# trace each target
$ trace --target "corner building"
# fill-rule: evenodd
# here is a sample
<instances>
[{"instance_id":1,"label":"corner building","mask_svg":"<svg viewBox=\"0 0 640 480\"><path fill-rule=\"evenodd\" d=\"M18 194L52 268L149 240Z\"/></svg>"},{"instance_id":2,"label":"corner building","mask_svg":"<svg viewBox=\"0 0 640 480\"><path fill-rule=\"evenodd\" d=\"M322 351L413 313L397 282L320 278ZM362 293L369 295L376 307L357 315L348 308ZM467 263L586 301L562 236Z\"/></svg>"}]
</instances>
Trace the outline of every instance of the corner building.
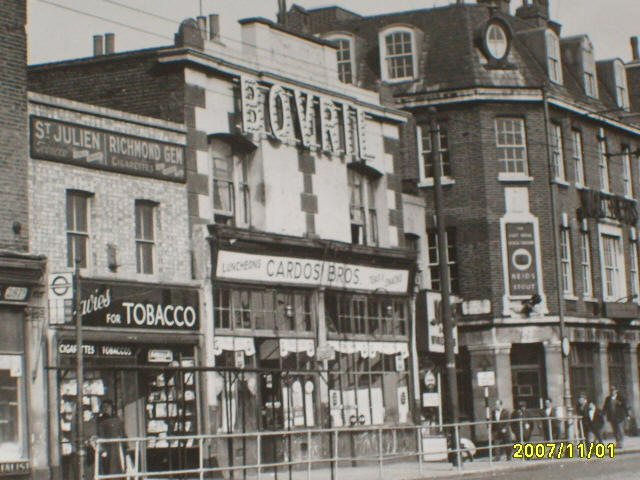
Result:
<instances>
[{"instance_id":1,"label":"corner building","mask_svg":"<svg viewBox=\"0 0 640 480\"><path fill-rule=\"evenodd\" d=\"M637 40L633 62L627 66L621 59L596 60L594 48L587 35L562 37L562 27L551 19L548 0L526 1L514 6L507 0L479 0L474 3L365 17L338 7L307 10L295 5L285 15L288 27L338 42L341 81L379 91L388 104L412 113L415 124L403 129L406 243L418 249L423 288L440 290L437 239L433 217L433 163L428 108L436 107L440 134L449 266L451 270L451 289L459 300L458 331L460 347L458 381L462 419L485 419L483 387L478 372L493 372L496 381L489 382L489 397L502 399L509 409L524 401L530 408L540 408L544 397L550 397L556 406L564 404L560 318L562 308L568 345L570 387L573 398L583 391L600 406L612 385L622 391L637 419L640 409L638 379L639 303L637 208L639 185L638 154L640 131L637 121ZM442 355L427 348L419 350L421 365L438 365ZM417 318L417 339L428 334L425 318Z\"/></svg>"},{"instance_id":2,"label":"corner building","mask_svg":"<svg viewBox=\"0 0 640 480\"><path fill-rule=\"evenodd\" d=\"M380 105L378 94L339 82L334 43L294 32L264 19L241 20L243 52L223 45L216 15L183 21L173 46L111 54L30 67L30 86L35 91L186 124L186 174L194 274L203 284L204 365L213 368L202 379L204 432L243 432L327 426L407 424L413 421L411 367L412 296L417 254L404 249L400 130L409 117L406 113ZM255 449L248 445L222 443L215 453L218 462L254 462ZM263 445L262 458L285 458L281 444ZM293 444L291 456L303 456L307 444Z\"/></svg>"}]
</instances>

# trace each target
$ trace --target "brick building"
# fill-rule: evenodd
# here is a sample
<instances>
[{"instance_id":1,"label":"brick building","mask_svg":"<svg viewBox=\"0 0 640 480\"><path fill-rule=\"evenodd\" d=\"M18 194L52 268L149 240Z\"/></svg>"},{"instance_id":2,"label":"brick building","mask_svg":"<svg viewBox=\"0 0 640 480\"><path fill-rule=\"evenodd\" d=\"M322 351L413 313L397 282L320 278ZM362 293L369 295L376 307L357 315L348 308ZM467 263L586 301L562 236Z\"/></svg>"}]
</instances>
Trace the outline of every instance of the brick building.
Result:
<instances>
[{"instance_id":1,"label":"brick building","mask_svg":"<svg viewBox=\"0 0 640 480\"><path fill-rule=\"evenodd\" d=\"M639 302L637 208L640 175L638 160L640 125L636 124L638 107L637 41L635 60L627 66L619 59L595 61L594 48L586 35L563 38L561 26L550 18L548 0L524 1L512 15L509 0L480 0L443 7L365 17L338 7L306 10L294 4L284 17L286 26L336 42L341 81L381 92L388 104L412 112L416 128L409 122L404 130L405 228L407 240L419 250L423 288L439 290L439 273L432 196L433 172L428 107L436 106L442 146L444 198L452 292L462 301L458 330L461 349L458 359L460 402L464 418L485 418L483 387L478 384L478 372L495 372L495 384L489 388L490 398L501 398L509 408L525 401L530 408L539 408L544 397L563 405L563 360L560 316L565 320L571 395L584 392L600 405L612 385L623 391L636 417L640 414L640 393L638 385ZM438 354L420 352L422 365L439 364ZM417 318L418 338L426 333L425 319Z\"/></svg>"},{"instance_id":2,"label":"brick building","mask_svg":"<svg viewBox=\"0 0 640 480\"><path fill-rule=\"evenodd\" d=\"M241 20L243 51L225 45L219 34L217 15L182 22L174 45L146 50L102 54L99 37L95 57L29 67L30 90L186 125L186 182L194 275L202 282L203 365L221 369L202 376L203 409L199 424L203 432L228 432L295 429L304 427L410 423L414 418L409 399L416 394L410 371L412 303L416 254L404 249L400 131L409 114L380 105L378 93L339 82L335 46L328 41L290 31L265 19ZM249 444L222 442L215 451L217 463L251 461L257 450ZM262 458L285 458L280 444L264 440ZM294 444L291 456L304 455L305 444ZM99 262L104 262L104 244L97 249ZM72 187L92 191L93 185Z\"/></svg>"}]
</instances>

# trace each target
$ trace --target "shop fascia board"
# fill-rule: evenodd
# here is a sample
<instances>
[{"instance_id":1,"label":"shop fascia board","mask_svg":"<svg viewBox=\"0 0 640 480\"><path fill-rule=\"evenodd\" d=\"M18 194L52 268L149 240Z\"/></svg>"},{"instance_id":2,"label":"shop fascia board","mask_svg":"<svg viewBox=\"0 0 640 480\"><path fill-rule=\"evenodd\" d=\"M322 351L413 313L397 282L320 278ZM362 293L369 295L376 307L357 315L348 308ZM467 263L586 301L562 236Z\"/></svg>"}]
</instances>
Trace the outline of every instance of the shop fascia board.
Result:
<instances>
[{"instance_id":1,"label":"shop fascia board","mask_svg":"<svg viewBox=\"0 0 640 480\"><path fill-rule=\"evenodd\" d=\"M362 97L369 97L367 100L324 88L324 87L303 82L277 74L251 68L247 66L236 64L220 58L213 57L197 50L187 48L162 52L158 57L158 62L162 64L181 63L192 64L197 67L203 68L208 71L212 70L226 76L237 78L243 74L251 75L260 80L278 84L288 88L297 88L314 93L320 96L327 96L334 100L341 101L353 106L362 108L368 115L397 123L405 123L410 118L410 114L398 109L389 108L372 102L379 97L377 93L373 94L363 89L358 89L357 94Z\"/></svg>"}]
</instances>

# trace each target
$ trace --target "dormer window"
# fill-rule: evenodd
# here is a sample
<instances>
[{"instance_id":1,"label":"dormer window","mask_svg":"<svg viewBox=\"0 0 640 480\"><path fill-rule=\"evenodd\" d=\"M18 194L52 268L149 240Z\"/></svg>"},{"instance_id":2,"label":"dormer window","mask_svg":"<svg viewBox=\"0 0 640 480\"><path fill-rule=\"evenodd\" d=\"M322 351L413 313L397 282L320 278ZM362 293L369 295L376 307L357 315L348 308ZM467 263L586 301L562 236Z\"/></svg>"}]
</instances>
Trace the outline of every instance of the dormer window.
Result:
<instances>
[{"instance_id":1,"label":"dormer window","mask_svg":"<svg viewBox=\"0 0 640 480\"><path fill-rule=\"evenodd\" d=\"M594 51L591 42L585 39L583 46L583 77L585 94L593 98L598 98L598 93L596 69Z\"/></svg>"},{"instance_id":2,"label":"dormer window","mask_svg":"<svg viewBox=\"0 0 640 480\"><path fill-rule=\"evenodd\" d=\"M412 28L394 26L396 27L390 27L380 32L379 37L382 80L390 82L396 82L410 80L414 78L417 70L415 46L415 33Z\"/></svg>"},{"instance_id":3,"label":"dormer window","mask_svg":"<svg viewBox=\"0 0 640 480\"><path fill-rule=\"evenodd\" d=\"M325 38L334 42L337 46L337 64L339 80L343 83L353 84L355 74L354 63L354 54L352 37L344 35L335 34L333 35L329 35Z\"/></svg>"},{"instance_id":4,"label":"dormer window","mask_svg":"<svg viewBox=\"0 0 640 480\"><path fill-rule=\"evenodd\" d=\"M619 60L614 61L614 72L615 88L617 105L622 109L629 110L629 99L627 83L626 70L624 64Z\"/></svg>"},{"instance_id":5,"label":"dormer window","mask_svg":"<svg viewBox=\"0 0 640 480\"><path fill-rule=\"evenodd\" d=\"M502 26L496 23L489 25L487 32L487 48L492 57L496 59L501 59L506 55L508 43L506 33Z\"/></svg>"},{"instance_id":6,"label":"dormer window","mask_svg":"<svg viewBox=\"0 0 640 480\"><path fill-rule=\"evenodd\" d=\"M552 30L547 30L545 35L546 41L547 58L548 74L551 81L558 84L563 84L560 44L558 36Z\"/></svg>"}]
</instances>

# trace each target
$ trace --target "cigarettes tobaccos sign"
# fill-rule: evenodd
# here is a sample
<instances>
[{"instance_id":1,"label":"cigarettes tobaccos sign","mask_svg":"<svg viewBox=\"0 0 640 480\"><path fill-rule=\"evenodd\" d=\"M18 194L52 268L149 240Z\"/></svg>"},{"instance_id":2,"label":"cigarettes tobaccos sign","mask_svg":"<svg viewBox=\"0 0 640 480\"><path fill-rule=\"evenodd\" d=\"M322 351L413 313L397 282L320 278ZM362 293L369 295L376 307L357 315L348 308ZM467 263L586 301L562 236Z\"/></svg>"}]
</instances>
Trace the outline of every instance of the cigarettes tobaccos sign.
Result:
<instances>
[{"instance_id":1,"label":"cigarettes tobaccos sign","mask_svg":"<svg viewBox=\"0 0 640 480\"><path fill-rule=\"evenodd\" d=\"M196 290L182 288L128 285L98 282L89 280L80 280L80 303L79 308L83 325L96 327L149 329L194 331L199 329L198 295Z\"/></svg>"},{"instance_id":2,"label":"cigarettes tobaccos sign","mask_svg":"<svg viewBox=\"0 0 640 480\"><path fill-rule=\"evenodd\" d=\"M409 274L408 270L391 269L333 262L311 259L252 254L219 250L216 267L216 277L222 279L252 281L259 281L271 283L285 283L312 286L319 286L370 291L379 290L390 293L407 293Z\"/></svg>"},{"instance_id":3,"label":"cigarettes tobaccos sign","mask_svg":"<svg viewBox=\"0 0 640 480\"><path fill-rule=\"evenodd\" d=\"M536 256L534 227L533 223L506 223L506 244L508 268L507 266L508 276L509 294L512 296L528 296L537 293L538 287L537 261Z\"/></svg>"},{"instance_id":4,"label":"cigarettes tobaccos sign","mask_svg":"<svg viewBox=\"0 0 640 480\"><path fill-rule=\"evenodd\" d=\"M162 142L83 126L46 118L30 116L30 135L31 157L99 169L135 175L183 182L185 178L184 147L180 145Z\"/></svg>"},{"instance_id":5,"label":"cigarettes tobaccos sign","mask_svg":"<svg viewBox=\"0 0 640 480\"><path fill-rule=\"evenodd\" d=\"M345 155L352 158L361 159L368 156L365 131L365 111L344 101L340 101L299 89L287 88L277 84L266 85L243 76L241 80L242 114L243 133L261 136L269 136L289 145L298 145L311 150L319 150L334 155Z\"/></svg>"}]
</instances>

